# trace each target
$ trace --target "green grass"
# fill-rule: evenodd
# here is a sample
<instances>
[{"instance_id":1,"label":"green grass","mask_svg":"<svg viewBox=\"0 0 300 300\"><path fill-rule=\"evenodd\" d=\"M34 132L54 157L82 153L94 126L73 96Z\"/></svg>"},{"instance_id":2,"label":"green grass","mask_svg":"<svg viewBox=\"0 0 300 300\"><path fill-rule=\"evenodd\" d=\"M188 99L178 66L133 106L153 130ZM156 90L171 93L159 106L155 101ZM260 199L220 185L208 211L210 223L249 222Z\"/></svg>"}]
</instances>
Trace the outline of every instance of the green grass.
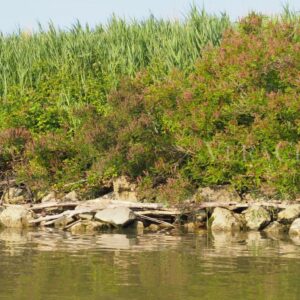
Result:
<instances>
[{"instance_id":1,"label":"green grass","mask_svg":"<svg viewBox=\"0 0 300 300\"><path fill-rule=\"evenodd\" d=\"M153 16L143 21L134 21L128 22L113 16L106 26L99 25L92 29L79 23L75 24L71 29L66 31L56 28L52 23L45 29L41 28L36 32L30 33L20 31L14 34L6 36L1 33L0 40L0 94L5 98L12 86L17 86L21 93L30 87L34 88L52 74L57 74L63 72L78 78L83 86L88 75L107 78L109 87L115 87L120 77L128 75L133 76L137 71L150 66L155 74L166 73L176 67L186 71L190 70L204 47L209 44L218 45L224 30L230 26L229 18L225 15L219 17L209 15L202 11L193 8L188 16L182 21L170 21L157 19ZM155 70L159 66L160 71ZM64 97L70 97L67 93Z\"/></svg>"}]
</instances>

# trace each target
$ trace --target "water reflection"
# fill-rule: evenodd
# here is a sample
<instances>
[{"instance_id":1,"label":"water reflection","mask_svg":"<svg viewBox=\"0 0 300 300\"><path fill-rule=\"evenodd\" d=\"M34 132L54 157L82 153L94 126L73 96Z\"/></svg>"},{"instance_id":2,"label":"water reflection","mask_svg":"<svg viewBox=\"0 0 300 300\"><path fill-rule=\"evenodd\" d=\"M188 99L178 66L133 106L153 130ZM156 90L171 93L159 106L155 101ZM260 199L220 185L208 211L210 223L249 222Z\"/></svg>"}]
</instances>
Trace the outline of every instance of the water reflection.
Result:
<instances>
[{"instance_id":1,"label":"water reflection","mask_svg":"<svg viewBox=\"0 0 300 300\"><path fill-rule=\"evenodd\" d=\"M268 236L259 232L210 234L206 232L195 234L176 234L172 235L154 234L137 235L133 233L127 234L118 233L75 236L65 232L46 229L37 231L31 231L11 229L0 230L0 299L141 299L145 300L156 299L270 299L296 299L300 291L298 280L300 273L300 240L291 239L286 236Z\"/></svg>"},{"instance_id":2,"label":"water reflection","mask_svg":"<svg viewBox=\"0 0 300 300\"><path fill-rule=\"evenodd\" d=\"M150 251L161 250L165 248L175 248L181 241L183 236L175 236L160 234L151 234L143 235L111 233L109 234L80 235L76 236L66 232L46 228L43 230L33 231L29 231L22 229L9 228L0 230L0 242L2 245L2 252L4 248L8 252L12 251L12 254L16 254L19 251L25 250L29 248L41 251L62 251L77 252L81 250L100 250L104 251L117 250L146 251Z\"/></svg>"},{"instance_id":3,"label":"water reflection","mask_svg":"<svg viewBox=\"0 0 300 300\"><path fill-rule=\"evenodd\" d=\"M1 251L5 251L13 255L29 248L39 251L60 251L77 252L83 250L95 250L108 251L117 250L124 251L128 250L133 251L161 251L165 249L174 249L183 248L188 252L194 252L199 250L204 256L271 256L278 255L289 257L299 258L300 252L300 238L296 237L290 238L286 235L278 235L274 236L259 232L231 233L227 232L211 233L204 231L197 234L179 234L175 235L155 234L136 235L132 233L130 234L121 234L117 233L74 236L70 233L46 228L43 230L31 231L12 228L0 229L0 239Z\"/></svg>"}]
</instances>

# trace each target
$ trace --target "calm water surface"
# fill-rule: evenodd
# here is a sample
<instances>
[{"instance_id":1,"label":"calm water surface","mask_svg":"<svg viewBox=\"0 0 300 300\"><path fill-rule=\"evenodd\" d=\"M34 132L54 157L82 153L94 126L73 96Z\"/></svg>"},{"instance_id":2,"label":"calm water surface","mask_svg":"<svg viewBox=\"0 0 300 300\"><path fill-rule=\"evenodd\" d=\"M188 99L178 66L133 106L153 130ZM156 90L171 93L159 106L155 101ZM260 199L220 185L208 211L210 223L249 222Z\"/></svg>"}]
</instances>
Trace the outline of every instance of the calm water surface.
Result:
<instances>
[{"instance_id":1,"label":"calm water surface","mask_svg":"<svg viewBox=\"0 0 300 300\"><path fill-rule=\"evenodd\" d=\"M267 237L255 232L246 234L226 234L210 235L206 233L178 235L147 234L143 235L109 234L101 234L93 236L73 236L69 234L52 231L37 231L29 232L4 229L0 233L0 299L63 299L140 299L144 300L169 299L219 299L300 299L300 240L291 240L286 237Z\"/></svg>"}]
</instances>

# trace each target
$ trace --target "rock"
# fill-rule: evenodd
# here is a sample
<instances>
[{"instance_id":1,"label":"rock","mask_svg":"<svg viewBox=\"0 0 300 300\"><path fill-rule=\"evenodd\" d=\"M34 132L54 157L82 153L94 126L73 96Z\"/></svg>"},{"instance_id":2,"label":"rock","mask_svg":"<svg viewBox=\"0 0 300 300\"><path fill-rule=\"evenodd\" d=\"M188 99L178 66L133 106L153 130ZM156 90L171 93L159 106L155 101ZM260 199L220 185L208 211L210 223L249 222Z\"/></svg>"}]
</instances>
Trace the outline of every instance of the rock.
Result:
<instances>
[{"instance_id":1,"label":"rock","mask_svg":"<svg viewBox=\"0 0 300 300\"><path fill-rule=\"evenodd\" d=\"M144 226L143 222L139 221L136 221L135 224L135 228L137 232L137 234L143 234L144 230Z\"/></svg>"},{"instance_id":2,"label":"rock","mask_svg":"<svg viewBox=\"0 0 300 300\"><path fill-rule=\"evenodd\" d=\"M65 227L65 226L74 221L72 217L62 216L64 217L58 218L59 219L55 220L54 225L55 228Z\"/></svg>"},{"instance_id":3,"label":"rock","mask_svg":"<svg viewBox=\"0 0 300 300\"><path fill-rule=\"evenodd\" d=\"M126 201L137 202L138 200L137 194L136 191L136 184L130 182L125 176L120 176L122 177L117 178L113 181L113 185L114 195L117 200Z\"/></svg>"},{"instance_id":4,"label":"rock","mask_svg":"<svg viewBox=\"0 0 300 300\"><path fill-rule=\"evenodd\" d=\"M135 224L136 229L140 229L138 230L144 229L144 225L143 222L139 221L138 220Z\"/></svg>"},{"instance_id":5,"label":"rock","mask_svg":"<svg viewBox=\"0 0 300 300\"><path fill-rule=\"evenodd\" d=\"M206 210L202 210L198 212L195 215L195 219L196 221L202 223L200 222L205 222L207 219L207 214Z\"/></svg>"},{"instance_id":6,"label":"rock","mask_svg":"<svg viewBox=\"0 0 300 300\"><path fill-rule=\"evenodd\" d=\"M195 230L195 224L193 222L189 222L189 223L184 224L184 227L187 232L194 232Z\"/></svg>"},{"instance_id":7,"label":"rock","mask_svg":"<svg viewBox=\"0 0 300 300\"><path fill-rule=\"evenodd\" d=\"M294 220L289 230L289 235L292 236L300 236L300 218L298 218Z\"/></svg>"},{"instance_id":8,"label":"rock","mask_svg":"<svg viewBox=\"0 0 300 300\"><path fill-rule=\"evenodd\" d=\"M3 198L3 202L7 204L21 204L25 203L28 197L26 192L24 189L13 187L14 188L9 188L4 194Z\"/></svg>"},{"instance_id":9,"label":"rock","mask_svg":"<svg viewBox=\"0 0 300 300\"><path fill-rule=\"evenodd\" d=\"M79 218L85 220L92 220L93 219L93 215L88 213L82 213L84 214L79 214Z\"/></svg>"},{"instance_id":10,"label":"rock","mask_svg":"<svg viewBox=\"0 0 300 300\"><path fill-rule=\"evenodd\" d=\"M30 225L29 222L32 218L33 220L33 215L30 211L23 207L21 206L16 205L6 208L0 215L0 224L1 224L6 227L11 228L19 228L26 227Z\"/></svg>"},{"instance_id":11,"label":"rock","mask_svg":"<svg viewBox=\"0 0 300 300\"><path fill-rule=\"evenodd\" d=\"M243 195L243 201L244 201L248 203L255 202L259 202L268 201L268 198L267 197L260 194L253 194L247 193Z\"/></svg>"},{"instance_id":12,"label":"rock","mask_svg":"<svg viewBox=\"0 0 300 300\"><path fill-rule=\"evenodd\" d=\"M63 197L62 200L64 202L75 202L79 201L79 199L77 193L74 191L72 191L70 192Z\"/></svg>"},{"instance_id":13,"label":"rock","mask_svg":"<svg viewBox=\"0 0 300 300\"><path fill-rule=\"evenodd\" d=\"M171 224L167 222L165 222L160 224L159 223L159 228L162 229L171 229L175 227Z\"/></svg>"},{"instance_id":14,"label":"rock","mask_svg":"<svg viewBox=\"0 0 300 300\"><path fill-rule=\"evenodd\" d=\"M107 207L110 203L110 199L107 199L103 197L99 198L86 201L83 201L85 202L80 204L74 209L79 210L88 208L92 208L95 210L101 210L107 208Z\"/></svg>"},{"instance_id":15,"label":"rock","mask_svg":"<svg viewBox=\"0 0 300 300\"><path fill-rule=\"evenodd\" d=\"M110 229L110 228L109 224L107 224L100 222L96 221L92 221L86 220L88 221L82 221L78 223L75 224L69 228L70 232L75 235L84 234L91 234L96 232Z\"/></svg>"},{"instance_id":16,"label":"rock","mask_svg":"<svg viewBox=\"0 0 300 300\"><path fill-rule=\"evenodd\" d=\"M152 232L156 232L160 229L158 225L156 224L151 224L151 225L147 227L147 231L148 230Z\"/></svg>"},{"instance_id":17,"label":"rock","mask_svg":"<svg viewBox=\"0 0 300 300\"><path fill-rule=\"evenodd\" d=\"M241 197L239 195L232 187L228 186L217 186L215 187L210 187L200 188L194 197L197 201L199 197L200 198L199 200L210 202L239 202L241 201Z\"/></svg>"},{"instance_id":18,"label":"rock","mask_svg":"<svg viewBox=\"0 0 300 300\"><path fill-rule=\"evenodd\" d=\"M109 230L111 228L109 224L104 223L96 221L87 221L84 223L85 227L87 233L92 233L98 231Z\"/></svg>"},{"instance_id":19,"label":"rock","mask_svg":"<svg viewBox=\"0 0 300 300\"><path fill-rule=\"evenodd\" d=\"M56 200L56 196L55 192L50 192L50 193L43 197L41 200L42 203L51 202L55 202Z\"/></svg>"},{"instance_id":20,"label":"rock","mask_svg":"<svg viewBox=\"0 0 300 300\"><path fill-rule=\"evenodd\" d=\"M291 224L294 220L300 216L300 204L292 204L278 214L278 221L285 224Z\"/></svg>"},{"instance_id":21,"label":"rock","mask_svg":"<svg viewBox=\"0 0 300 300\"><path fill-rule=\"evenodd\" d=\"M245 220L246 222L246 227L251 230L260 230L267 226L271 221L271 217L268 211L262 207L258 206L252 206L247 209L244 213Z\"/></svg>"},{"instance_id":22,"label":"rock","mask_svg":"<svg viewBox=\"0 0 300 300\"><path fill-rule=\"evenodd\" d=\"M125 226L129 223L135 220L135 215L129 208L125 207L118 207L116 208L107 208L100 211L96 213L95 218L97 220L117 226Z\"/></svg>"},{"instance_id":23,"label":"rock","mask_svg":"<svg viewBox=\"0 0 300 300\"><path fill-rule=\"evenodd\" d=\"M239 231L243 228L243 224L239 218L235 214L230 211L226 209L220 208L216 207L218 208L215 208L210 220L211 222L211 230L214 231L232 231L234 230Z\"/></svg>"},{"instance_id":24,"label":"rock","mask_svg":"<svg viewBox=\"0 0 300 300\"><path fill-rule=\"evenodd\" d=\"M69 229L72 234L76 235L80 234L84 234L86 231L86 227L82 222L78 222L80 223L77 223L70 227L70 229Z\"/></svg>"},{"instance_id":25,"label":"rock","mask_svg":"<svg viewBox=\"0 0 300 300\"><path fill-rule=\"evenodd\" d=\"M288 227L276 221L275 221L271 223L266 227L264 228L264 232L271 234L279 235L284 233L288 231Z\"/></svg>"}]
</instances>

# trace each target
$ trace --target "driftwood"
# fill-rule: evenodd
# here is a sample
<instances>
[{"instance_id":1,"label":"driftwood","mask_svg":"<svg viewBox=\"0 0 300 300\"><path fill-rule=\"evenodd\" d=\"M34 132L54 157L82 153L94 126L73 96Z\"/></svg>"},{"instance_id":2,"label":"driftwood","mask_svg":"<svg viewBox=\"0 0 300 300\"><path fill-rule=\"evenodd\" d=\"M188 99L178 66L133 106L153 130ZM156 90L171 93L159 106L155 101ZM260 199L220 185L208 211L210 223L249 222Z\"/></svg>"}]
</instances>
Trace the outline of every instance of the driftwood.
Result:
<instances>
[{"instance_id":1,"label":"driftwood","mask_svg":"<svg viewBox=\"0 0 300 300\"><path fill-rule=\"evenodd\" d=\"M43 222L47 222L43 225L50 225L54 223L58 219L62 217L73 217L80 214L87 213L94 213L102 209L108 208L125 207L131 208L133 210L148 209L148 214L150 209L162 209L162 204L141 203L129 202L113 200L108 201L101 201L98 203L94 203L90 201L76 202L51 202L34 205L29 208L33 211L41 210L49 208L74 207L74 210L67 210L59 214L43 216L36 219L30 221L31 224L37 224ZM174 210L171 214L167 211L156 211L158 215L158 213L168 215L174 215Z\"/></svg>"},{"instance_id":2,"label":"driftwood","mask_svg":"<svg viewBox=\"0 0 300 300\"><path fill-rule=\"evenodd\" d=\"M66 230L79 223L83 220L80 219L78 220L77 220L63 227L65 228L62 229Z\"/></svg>"},{"instance_id":3,"label":"driftwood","mask_svg":"<svg viewBox=\"0 0 300 300\"><path fill-rule=\"evenodd\" d=\"M34 211L41 210L49 208L74 207L78 206L81 202L77 202L79 201L75 202L49 202L38 204L36 204L30 207L30 209Z\"/></svg>"},{"instance_id":4,"label":"driftwood","mask_svg":"<svg viewBox=\"0 0 300 300\"><path fill-rule=\"evenodd\" d=\"M174 228L176 227L173 224L160 220L156 218L151 217L141 214L137 212L135 212L135 215L140 218L143 219L159 224L162 224L167 226L171 228L171 227Z\"/></svg>"},{"instance_id":5,"label":"driftwood","mask_svg":"<svg viewBox=\"0 0 300 300\"><path fill-rule=\"evenodd\" d=\"M139 211L138 214L141 215L145 216L151 215L164 217L165 216L174 216L174 217L178 216L182 214L179 210L146 210L144 211Z\"/></svg>"},{"instance_id":6,"label":"driftwood","mask_svg":"<svg viewBox=\"0 0 300 300\"><path fill-rule=\"evenodd\" d=\"M65 211L59 214L46 216L40 217L36 219L29 221L30 224L35 224L43 222L51 221L52 220L56 220L62 217L71 217L84 213L90 213L96 211L92 208L85 208L87 209L69 210Z\"/></svg>"},{"instance_id":7,"label":"driftwood","mask_svg":"<svg viewBox=\"0 0 300 300\"><path fill-rule=\"evenodd\" d=\"M133 202L121 201L117 200L99 199L99 203L92 203L89 199L89 201L64 202L49 202L38 204L36 204L30 207L31 210L36 211L45 209L50 208L73 207L80 206L81 208L88 207L96 207L102 206L98 209L121 207L119 206L127 207L133 209L163 209L163 205L162 204L150 203L137 203Z\"/></svg>"},{"instance_id":8,"label":"driftwood","mask_svg":"<svg viewBox=\"0 0 300 300\"><path fill-rule=\"evenodd\" d=\"M232 210L239 209L243 209L242 208L246 209L252 206L258 206L272 208L283 209L287 208L290 204L284 203L277 201L264 201L262 202L250 202L246 203L240 202L204 202L197 206L198 209L214 208L218 207L227 208ZM292 202L295 203L297 202Z\"/></svg>"}]
</instances>

